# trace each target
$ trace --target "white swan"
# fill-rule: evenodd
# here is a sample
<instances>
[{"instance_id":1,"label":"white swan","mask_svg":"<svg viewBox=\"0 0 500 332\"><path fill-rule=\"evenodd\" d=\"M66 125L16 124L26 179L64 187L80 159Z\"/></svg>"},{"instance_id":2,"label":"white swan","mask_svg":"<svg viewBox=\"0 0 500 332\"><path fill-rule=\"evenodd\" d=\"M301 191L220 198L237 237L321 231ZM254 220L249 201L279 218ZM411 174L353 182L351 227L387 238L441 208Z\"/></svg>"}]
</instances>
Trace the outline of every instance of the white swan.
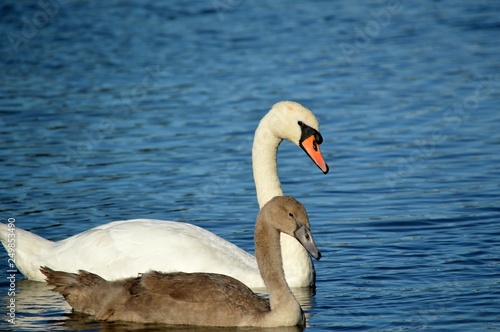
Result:
<instances>
[{"instance_id":1,"label":"white swan","mask_svg":"<svg viewBox=\"0 0 500 332\"><path fill-rule=\"evenodd\" d=\"M62 294L75 311L91 315L97 320L112 321L127 321L145 323L161 323L174 325L221 326L256 326L263 327L304 326L306 321L304 313L285 280L280 247L280 232L296 238L313 257L320 259L321 255L314 242L310 229L310 225L306 211L302 204L289 196L277 196L264 205L257 217L255 229L255 249L258 265L269 295L269 300L257 295L241 282L229 276L210 273L187 273L177 272L165 274L154 271L148 271L140 276L113 281L107 281L99 276L82 270L77 274L52 270L46 267L40 268L49 285L55 286L54 291Z\"/></svg>"},{"instance_id":2,"label":"white swan","mask_svg":"<svg viewBox=\"0 0 500 332\"><path fill-rule=\"evenodd\" d=\"M13 258L18 269L30 280L45 281L39 269L41 265L57 270L72 272L82 269L99 275L108 280L132 277L149 270L165 272L179 271L186 272L205 272L225 274L234 277L252 288L265 287L264 283L259 273L255 257L227 241L206 230L191 224L169 221L145 219L135 219L108 223L57 242L52 242L37 235L19 228L15 229L16 246ZM286 101L277 103L260 122L255 134L252 152L253 168L259 206L261 207L273 197L283 195L277 173L276 157L278 147L282 140L286 139L301 147L324 173L329 171L319 148L322 138L318 131L318 122L312 112L298 103ZM294 239L282 233L282 253L286 280L291 287L306 287L314 284L315 278L313 265L305 249ZM6 224L0 224L0 239L8 252L9 229Z\"/></svg>"}]
</instances>

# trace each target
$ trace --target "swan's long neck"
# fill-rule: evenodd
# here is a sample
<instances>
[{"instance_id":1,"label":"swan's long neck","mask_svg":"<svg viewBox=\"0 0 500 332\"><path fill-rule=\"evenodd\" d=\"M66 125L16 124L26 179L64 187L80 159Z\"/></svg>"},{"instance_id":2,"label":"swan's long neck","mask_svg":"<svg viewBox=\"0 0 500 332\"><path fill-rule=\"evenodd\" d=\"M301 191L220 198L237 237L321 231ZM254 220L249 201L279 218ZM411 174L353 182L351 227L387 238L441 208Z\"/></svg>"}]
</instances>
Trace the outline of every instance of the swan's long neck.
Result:
<instances>
[{"instance_id":1,"label":"swan's long neck","mask_svg":"<svg viewBox=\"0 0 500 332\"><path fill-rule=\"evenodd\" d=\"M282 264L282 260L280 240L280 232L267 223L263 215L259 214L255 230L255 253L260 272L268 291L271 308L273 315L288 315L290 320L302 316L302 312L299 304L292 293L286 281Z\"/></svg>"},{"instance_id":2,"label":"swan's long neck","mask_svg":"<svg viewBox=\"0 0 500 332\"><path fill-rule=\"evenodd\" d=\"M280 182L278 177L277 166L277 151L282 139L276 136L271 129L270 116L266 115L261 121L255 133L252 151L252 161L254 181L255 181L257 197L260 208L271 199L274 197L283 195Z\"/></svg>"},{"instance_id":3,"label":"swan's long neck","mask_svg":"<svg viewBox=\"0 0 500 332\"><path fill-rule=\"evenodd\" d=\"M277 164L277 151L279 146L283 139L274 134L272 130L272 123L273 115L269 112L261 121L255 133L252 151L252 160L253 172L259 206L261 208L270 200L274 197L283 195L281 184L278 177ZM283 266L288 281L291 282L292 287L307 285L314 283L314 268L307 252L296 239L283 233L281 239Z\"/></svg>"}]
</instances>

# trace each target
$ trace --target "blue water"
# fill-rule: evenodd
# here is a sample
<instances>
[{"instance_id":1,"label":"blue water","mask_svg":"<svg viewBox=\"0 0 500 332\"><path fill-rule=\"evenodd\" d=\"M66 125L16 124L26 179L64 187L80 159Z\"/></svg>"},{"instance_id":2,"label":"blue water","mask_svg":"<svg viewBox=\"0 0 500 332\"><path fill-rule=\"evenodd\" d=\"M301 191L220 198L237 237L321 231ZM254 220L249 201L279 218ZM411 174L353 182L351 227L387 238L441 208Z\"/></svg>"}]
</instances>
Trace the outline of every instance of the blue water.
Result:
<instances>
[{"instance_id":1,"label":"blue water","mask_svg":"<svg viewBox=\"0 0 500 332\"><path fill-rule=\"evenodd\" d=\"M500 46L500 4L496 1L386 2L382 1L340 2L327 1L254 3L249 1L126 1L86 2L45 0L0 3L0 70L1 219L15 218L15 225L56 241L101 224L120 219L153 218L193 222L252 252L252 228L258 208L251 169L251 142L258 121L276 101L296 100L315 112L324 140L322 150L331 170L327 176L322 174L300 150L286 141L280 148L278 159L280 177L285 193L295 197L306 205L323 259L316 263L317 289L305 308L309 318L307 331L477 331L500 330ZM7 253L0 249L1 330L17 331L87 331L156 330L146 326L94 323L86 317L71 315L68 305L46 285L16 278L16 296L9 296ZM13 297L16 301L15 326L7 322L7 307Z\"/></svg>"}]
</instances>

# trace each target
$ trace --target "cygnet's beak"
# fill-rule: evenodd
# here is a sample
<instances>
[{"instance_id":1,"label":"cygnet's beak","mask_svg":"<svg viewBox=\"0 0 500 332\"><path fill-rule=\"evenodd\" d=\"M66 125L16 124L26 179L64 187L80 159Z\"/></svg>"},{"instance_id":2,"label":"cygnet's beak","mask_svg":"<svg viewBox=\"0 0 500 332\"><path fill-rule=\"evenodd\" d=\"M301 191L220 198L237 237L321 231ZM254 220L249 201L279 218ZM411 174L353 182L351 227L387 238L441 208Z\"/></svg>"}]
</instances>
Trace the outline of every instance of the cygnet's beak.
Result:
<instances>
[{"instance_id":1,"label":"cygnet's beak","mask_svg":"<svg viewBox=\"0 0 500 332\"><path fill-rule=\"evenodd\" d=\"M311 233L309 229L304 225L301 225L295 232L295 237L303 246L314 258L318 260L321 258L321 254L318 250L315 244Z\"/></svg>"}]
</instances>

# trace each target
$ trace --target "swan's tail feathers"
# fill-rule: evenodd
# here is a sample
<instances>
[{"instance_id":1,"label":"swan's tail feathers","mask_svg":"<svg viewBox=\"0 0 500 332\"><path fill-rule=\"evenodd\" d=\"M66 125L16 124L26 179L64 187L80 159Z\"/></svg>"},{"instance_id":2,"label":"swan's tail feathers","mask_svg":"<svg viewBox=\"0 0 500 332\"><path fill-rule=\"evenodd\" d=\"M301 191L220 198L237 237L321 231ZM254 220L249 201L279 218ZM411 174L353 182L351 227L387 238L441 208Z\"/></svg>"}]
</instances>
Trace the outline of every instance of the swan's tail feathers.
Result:
<instances>
[{"instance_id":1,"label":"swan's tail feathers","mask_svg":"<svg viewBox=\"0 0 500 332\"><path fill-rule=\"evenodd\" d=\"M14 251L15 243L15 227L12 227L13 224L6 224L0 223L0 240L10 257L12 255L10 254ZM11 243L10 247L9 243Z\"/></svg>"},{"instance_id":2,"label":"swan's tail feathers","mask_svg":"<svg viewBox=\"0 0 500 332\"><path fill-rule=\"evenodd\" d=\"M22 229L11 225L0 223L0 240L20 272L24 274L25 277L31 280L43 281L43 277L39 271L39 266L45 264L46 257L54 247L55 243L28 231Z\"/></svg>"},{"instance_id":3,"label":"swan's tail feathers","mask_svg":"<svg viewBox=\"0 0 500 332\"><path fill-rule=\"evenodd\" d=\"M6 224L0 223L0 240L4 246L8 249L9 243L15 243L16 248L20 246L25 247L31 247L36 249L45 248L50 246L54 243L48 240L33 233L17 227L9 226L11 224Z\"/></svg>"},{"instance_id":4,"label":"swan's tail feathers","mask_svg":"<svg viewBox=\"0 0 500 332\"><path fill-rule=\"evenodd\" d=\"M95 274L82 270L79 271L78 274L60 271L54 271L48 267L44 266L39 269L46 278L46 282L50 285L55 286L54 291L59 293L64 296L69 295L72 291L76 291L83 288L96 286L106 282L106 280Z\"/></svg>"}]
</instances>

